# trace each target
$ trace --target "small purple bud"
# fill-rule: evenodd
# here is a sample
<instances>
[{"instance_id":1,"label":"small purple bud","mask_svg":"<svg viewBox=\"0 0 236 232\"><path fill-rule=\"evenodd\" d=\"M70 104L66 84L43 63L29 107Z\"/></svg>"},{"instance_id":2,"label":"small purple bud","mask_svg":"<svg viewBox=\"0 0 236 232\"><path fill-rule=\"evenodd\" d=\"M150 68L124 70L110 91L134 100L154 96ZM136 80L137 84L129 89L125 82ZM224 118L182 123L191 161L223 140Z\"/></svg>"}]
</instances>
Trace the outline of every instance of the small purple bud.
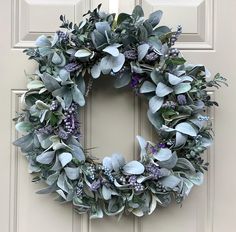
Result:
<instances>
[{"instance_id":1,"label":"small purple bud","mask_svg":"<svg viewBox=\"0 0 236 232\"><path fill-rule=\"evenodd\" d=\"M91 190L93 191L97 191L101 186L101 181L100 180L96 180L94 181L93 181L90 187Z\"/></svg>"},{"instance_id":2,"label":"small purple bud","mask_svg":"<svg viewBox=\"0 0 236 232\"><path fill-rule=\"evenodd\" d=\"M181 94L177 96L177 101L179 105L186 105L187 103L187 102L186 98L184 94Z\"/></svg>"}]
</instances>

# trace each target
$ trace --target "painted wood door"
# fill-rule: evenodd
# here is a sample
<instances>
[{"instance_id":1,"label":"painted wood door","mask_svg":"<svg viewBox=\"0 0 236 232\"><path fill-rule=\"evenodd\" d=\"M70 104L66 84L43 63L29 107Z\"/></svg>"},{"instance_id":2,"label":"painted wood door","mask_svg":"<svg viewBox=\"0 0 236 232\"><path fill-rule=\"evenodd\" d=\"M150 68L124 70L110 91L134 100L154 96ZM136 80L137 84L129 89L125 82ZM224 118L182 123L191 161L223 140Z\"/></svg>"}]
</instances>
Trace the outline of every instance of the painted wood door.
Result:
<instances>
[{"instance_id":1,"label":"painted wood door","mask_svg":"<svg viewBox=\"0 0 236 232\"><path fill-rule=\"evenodd\" d=\"M0 97L1 101L0 128L0 175L1 179L0 202L0 232L7 232L99 232L103 231L144 232L152 231L165 232L232 232L236 230L236 203L235 196L236 192L235 171L236 156L232 148L234 144L236 126L234 122L236 111L234 99L236 98L235 62L236 44L235 46L236 28L233 23L235 19L236 5L235 0L139 0L89 0L0 0L0 26L1 30L0 45L1 50L0 59L1 81ZM158 210L150 216L138 219L131 216L122 218L118 223L116 218L107 218L103 220L89 221L87 216L80 216L74 213L70 205L60 205L53 200L54 195L44 196L33 193L42 186L31 183L31 177L27 172L27 164L25 159L11 143L17 136L11 119L19 109L20 95L25 91L26 81L24 70L30 74L34 68L34 64L30 63L22 52L25 47L32 46L36 37L42 33L49 34L56 30L59 24L58 16L63 13L70 19L76 21L80 20L83 13L90 9L95 8L101 1L104 9L112 12L131 11L135 4L141 4L147 14L157 9L162 9L165 13L161 24L167 24L174 28L180 23L183 27L183 35L178 45L185 57L193 63L205 63L213 73L218 71L228 78L230 86L226 91L209 92L219 103L221 107L209 112L214 119L215 139L215 144L206 155L211 164L207 177L203 186L196 188L180 209L176 204L167 209ZM135 98L131 92L109 88L105 89L102 93L97 90L101 84L97 84L84 112L83 117L84 142L87 147L97 147L93 154L101 158L114 152L123 153L127 159L135 159L137 152L137 146L134 135L139 134L147 138L152 138L152 130L146 119L146 105Z\"/></svg>"}]
</instances>

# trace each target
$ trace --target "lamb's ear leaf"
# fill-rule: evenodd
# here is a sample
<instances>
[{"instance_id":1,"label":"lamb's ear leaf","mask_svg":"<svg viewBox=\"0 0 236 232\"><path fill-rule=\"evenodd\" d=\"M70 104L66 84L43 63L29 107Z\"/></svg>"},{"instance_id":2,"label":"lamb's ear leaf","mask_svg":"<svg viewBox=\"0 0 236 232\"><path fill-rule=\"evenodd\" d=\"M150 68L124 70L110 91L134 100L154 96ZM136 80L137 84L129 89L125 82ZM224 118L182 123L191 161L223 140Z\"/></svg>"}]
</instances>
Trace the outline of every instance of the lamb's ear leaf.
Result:
<instances>
[{"instance_id":1,"label":"lamb's ear leaf","mask_svg":"<svg viewBox=\"0 0 236 232\"><path fill-rule=\"evenodd\" d=\"M72 91L72 94L74 102L78 103L80 106L84 106L85 104L85 99L82 93L76 85L74 85L74 87Z\"/></svg>"},{"instance_id":2,"label":"lamb's ear leaf","mask_svg":"<svg viewBox=\"0 0 236 232\"><path fill-rule=\"evenodd\" d=\"M30 122L22 121L23 122L18 122L15 126L15 127L18 132L25 133L31 132L33 130L33 126Z\"/></svg>"},{"instance_id":3,"label":"lamb's ear leaf","mask_svg":"<svg viewBox=\"0 0 236 232\"><path fill-rule=\"evenodd\" d=\"M179 132L193 137L197 135L197 133L196 131L193 127L193 126L186 122L181 122L183 123L179 123L175 128L175 130Z\"/></svg>"},{"instance_id":4,"label":"lamb's ear leaf","mask_svg":"<svg viewBox=\"0 0 236 232\"><path fill-rule=\"evenodd\" d=\"M143 173L144 172L144 168L143 164L140 163L140 162L133 160L135 161L130 161L130 162L123 166L123 170L126 174L133 175L138 175Z\"/></svg>"},{"instance_id":5,"label":"lamb's ear leaf","mask_svg":"<svg viewBox=\"0 0 236 232\"><path fill-rule=\"evenodd\" d=\"M130 83L131 79L131 73L129 72L123 72L119 75L121 76L116 77L114 84L114 87L117 88L121 88L128 85Z\"/></svg>"},{"instance_id":6,"label":"lamb's ear leaf","mask_svg":"<svg viewBox=\"0 0 236 232\"><path fill-rule=\"evenodd\" d=\"M156 11L150 14L149 19L148 17L148 22L154 27L159 24L160 21L163 14L164 13L160 10Z\"/></svg>"},{"instance_id":7,"label":"lamb's ear leaf","mask_svg":"<svg viewBox=\"0 0 236 232\"><path fill-rule=\"evenodd\" d=\"M140 93L147 93L154 92L156 88L156 85L155 85L149 81L144 81L144 82L140 88Z\"/></svg>"},{"instance_id":8,"label":"lamb's ear leaf","mask_svg":"<svg viewBox=\"0 0 236 232\"><path fill-rule=\"evenodd\" d=\"M44 73L41 77L42 80L46 88L49 92L53 92L55 90L60 88L61 87L60 85L54 77L47 73Z\"/></svg>"},{"instance_id":9,"label":"lamb's ear leaf","mask_svg":"<svg viewBox=\"0 0 236 232\"><path fill-rule=\"evenodd\" d=\"M161 107L164 101L164 98L156 96L152 97L149 101L149 108L152 114L155 114Z\"/></svg>"},{"instance_id":10,"label":"lamb's ear leaf","mask_svg":"<svg viewBox=\"0 0 236 232\"><path fill-rule=\"evenodd\" d=\"M36 157L37 162L41 163L42 164L50 164L54 158L55 154L55 151L46 151L48 152L44 152Z\"/></svg>"},{"instance_id":11,"label":"lamb's ear leaf","mask_svg":"<svg viewBox=\"0 0 236 232\"><path fill-rule=\"evenodd\" d=\"M145 57L147 53L149 48L150 48L150 45L146 43L139 45L138 48L138 61L140 61Z\"/></svg>"},{"instance_id":12,"label":"lamb's ear leaf","mask_svg":"<svg viewBox=\"0 0 236 232\"><path fill-rule=\"evenodd\" d=\"M136 5L132 12L132 16L135 18L139 18L144 16L144 13L142 7L140 5Z\"/></svg>"}]
</instances>

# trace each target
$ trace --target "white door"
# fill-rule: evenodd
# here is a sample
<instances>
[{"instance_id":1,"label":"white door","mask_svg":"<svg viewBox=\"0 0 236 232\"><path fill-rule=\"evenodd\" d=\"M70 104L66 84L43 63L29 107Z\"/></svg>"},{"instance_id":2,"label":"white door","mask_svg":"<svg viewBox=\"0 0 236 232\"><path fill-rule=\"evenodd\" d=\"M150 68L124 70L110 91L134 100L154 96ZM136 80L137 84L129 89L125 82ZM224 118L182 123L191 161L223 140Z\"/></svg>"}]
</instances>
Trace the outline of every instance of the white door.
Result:
<instances>
[{"instance_id":1,"label":"white door","mask_svg":"<svg viewBox=\"0 0 236 232\"><path fill-rule=\"evenodd\" d=\"M1 179L0 202L0 232L98 232L102 231L145 232L151 231L166 232L231 232L236 231L236 202L235 198L236 190L235 172L236 156L234 150L236 125L234 121L236 112L235 104L236 92L234 88L236 84L235 76L236 32L235 22L236 0L125 0L20 0L0 0L0 25L1 31L0 42L0 62L1 84L0 97L1 101L0 128L0 175ZM193 63L204 63L213 73L220 72L228 78L230 87L226 89L210 93L221 105L210 113L214 119L215 143L206 156L211 165L204 185L194 190L181 207L174 205L165 209L158 210L150 216L138 219L131 216L122 218L118 223L116 218L107 218L103 220L89 221L86 216L80 216L74 213L70 205L61 205L53 201L54 195L37 195L33 193L42 186L31 182L31 177L27 172L27 161L11 143L17 136L11 119L19 109L19 98L26 86L26 79L23 72L32 73L34 66L21 51L26 47L32 46L36 37L41 34L49 34L56 30L59 25L58 15L64 14L71 20L79 21L83 13L96 7L102 1L104 10L130 12L135 4L141 4L146 14L158 9L165 11L162 23L175 28L178 24L182 24L184 33L178 45L187 59ZM135 135L139 134L147 138L152 137L152 130L146 119L145 103L140 103L131 92L117 90L110 88L102 93L97 90L101 84L97 84L84 113L83 126L86 147L98 147L93 151L95 156L101 157L117 151L126 154L127 159L135 159L137 148L134 144Z\"/></svg>"}]
</instances>

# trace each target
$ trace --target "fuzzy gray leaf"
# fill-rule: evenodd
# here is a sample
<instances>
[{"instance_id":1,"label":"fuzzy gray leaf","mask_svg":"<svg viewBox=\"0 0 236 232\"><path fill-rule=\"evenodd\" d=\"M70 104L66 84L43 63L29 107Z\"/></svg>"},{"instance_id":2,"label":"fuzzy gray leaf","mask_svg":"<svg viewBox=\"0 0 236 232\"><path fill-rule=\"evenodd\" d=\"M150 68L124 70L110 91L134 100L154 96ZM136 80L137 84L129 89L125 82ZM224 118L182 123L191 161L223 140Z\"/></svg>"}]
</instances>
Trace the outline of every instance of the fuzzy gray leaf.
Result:
<instances>
[{"instance_id":1,"label":"fuzzy gray leaf","mask_svg":"<svg viewBox=\"0 0 236 232\"><path fill-rule=\"evenodd\" d=\"M143 164L140 163L140 162L133 160L135 161L131 161L125 165L124 164L123 171L126 173L130 175L138 175L143 173L144 172L144 168Z\"/></svg>"},{"instance_id":2,"label":"fuzzy gray leaf","mask_svg":"<svg viewBox=\"0 0 236 232\"><path fill-rule=\"evenodd\" d=\"M41 163L42 164L50 164L54 158L55 154L55 151L47 151L49 152L45 152L41 154L36 157L37 162Z\"/></svg>"}]
</instances>

